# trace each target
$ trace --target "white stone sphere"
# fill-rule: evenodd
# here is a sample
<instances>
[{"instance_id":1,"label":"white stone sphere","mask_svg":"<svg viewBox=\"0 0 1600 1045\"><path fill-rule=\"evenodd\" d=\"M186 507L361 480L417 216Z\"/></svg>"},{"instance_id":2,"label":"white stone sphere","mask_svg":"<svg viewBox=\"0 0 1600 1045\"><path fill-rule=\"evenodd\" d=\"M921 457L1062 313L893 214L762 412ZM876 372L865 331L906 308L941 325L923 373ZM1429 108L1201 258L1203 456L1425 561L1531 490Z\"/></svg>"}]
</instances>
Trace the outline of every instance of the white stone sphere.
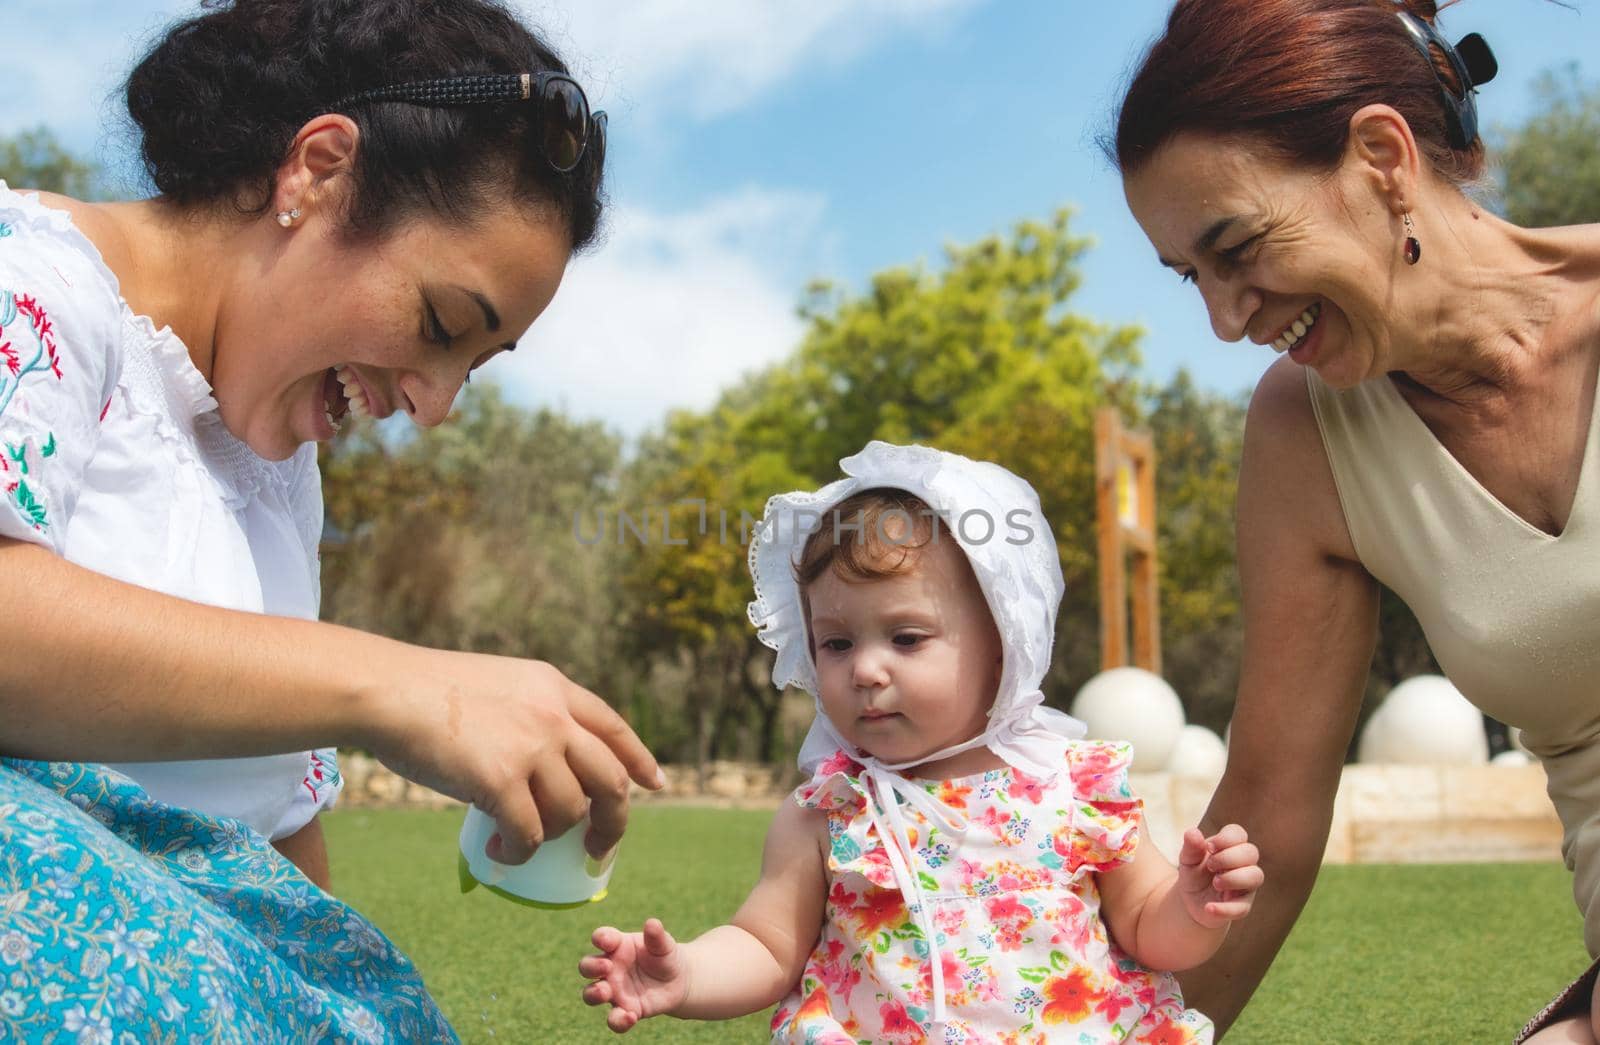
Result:
<instances>
[{"instance_id":1,"label":"white stone sphere","mask_svg":"<svg viewBox=\"0 0 1600 1045\"><path fill-rule=\"evenodd\" d=\"M1532 764L1532 760L1529 754L1524 751L1516 749L1508 749L1496 755L1490 760L1492 765L1499 767L1523 767Z\"/></svg>"},{"instance_id":2,"label":"white stone sphere","mask_svg":"<svg viewBox=\"0 0 1600 1045\"><path fill-rule=\"evenodd\" d=\"M1222 739L1205 727L1191 724L1183 727L1167 763L1167 772L1181 776L1220 779L1226 766L1227 750Z\"/></svg>"},{"instance_id":3,"label":"white stone sphere","mask_svg":"<svg viewBox=\"0 0 1600 1045\"><path fill-rule=\"evenodd\" d=\"M1488 762L1488 744L1481 713L1445 678L1434 674L1410 678L1394 688L1367 722L1358 747L1358 760L1364 764L1482 765Z\"/></svg>"},{"instance_id":4,"label":"white stone sphere","mask_svg":"<svg viewBox=\"0 0 1600 1045\"><path fill-rule=\"evenodd\" d=\"M1086 723L1088 737L1132 742L1134 755L1132 769L1136 772L1155 772L1165 768L1185 723L1182 704L1172 687L1157 675L1134 666L1109 669L1093 677L1079 690L1072 704L1071 714Z\"/></svg>"}]
</instances>

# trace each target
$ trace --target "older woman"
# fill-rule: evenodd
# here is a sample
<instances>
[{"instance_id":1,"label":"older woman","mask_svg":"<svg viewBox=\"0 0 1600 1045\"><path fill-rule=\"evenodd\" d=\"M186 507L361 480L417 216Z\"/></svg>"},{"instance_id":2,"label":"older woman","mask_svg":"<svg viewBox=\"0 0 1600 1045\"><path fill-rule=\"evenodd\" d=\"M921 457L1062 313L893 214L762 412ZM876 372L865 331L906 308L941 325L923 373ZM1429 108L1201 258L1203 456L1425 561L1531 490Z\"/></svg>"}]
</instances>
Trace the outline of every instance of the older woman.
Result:
<instances>
[{"instance_id":1,"label":"older woman","mask_svg":"<svg viewBox=\"0 0 1600 1045\"><path fill-rule=\"evenodd\" d=\"M0 569L12 601L0 678L0 964L0 1038L30 1040L60 1029L99 1040L437 1039L451 1035L413 968L371 925L326 893L326 856L315 815L338 790L333 744L364 745L403 773L483 808L499 825L490 853L512 863L588 815L591 851L611 848L624 826L629 777L655 787L660 769L607 705L542 663L423 649L316 622L320 499L315 450L352 414L440 424L468 373L510 348L552 299L570 255L592 239L599 216L604 124L552 51L489 0L255 0L218 4L172 28L130 75L126 96L159 197L115 206L0 190Z\"/></svg>"},{"instance_id":2,"label":"older woman","mask_svg":"<svg viewBox=\"0 0 1600 1045\"><path fill-rule=\"evenodd\" d=\"M1237 511L1246 636L1229 765L1207 820L1248 825L1274 883L1216 961L1189 980L1190 1000L1225 1025L1237 1015L1286 935L1315 879L1375 640L1379 581L1396 591L1416 614L1440 663L1464 694L1491 715L1519 727L1547 770L1591 954L1600 952L1600 457L1594 416L1600 348L1600 227L1524 230L1495 217L1462 190L1484 169L1471 87L1493 76L1493 60L1477 39L1454 49L1436 33L1432 0L1180 0L1123 99L1115 144L1129 205L1166 266L1196 287L1222 340L1248 339L1282 355L1261 380L1249 409ZM1589 1040L1590 972L1540 1018L1562 1040Z\"/></svg>"}]
</instances>

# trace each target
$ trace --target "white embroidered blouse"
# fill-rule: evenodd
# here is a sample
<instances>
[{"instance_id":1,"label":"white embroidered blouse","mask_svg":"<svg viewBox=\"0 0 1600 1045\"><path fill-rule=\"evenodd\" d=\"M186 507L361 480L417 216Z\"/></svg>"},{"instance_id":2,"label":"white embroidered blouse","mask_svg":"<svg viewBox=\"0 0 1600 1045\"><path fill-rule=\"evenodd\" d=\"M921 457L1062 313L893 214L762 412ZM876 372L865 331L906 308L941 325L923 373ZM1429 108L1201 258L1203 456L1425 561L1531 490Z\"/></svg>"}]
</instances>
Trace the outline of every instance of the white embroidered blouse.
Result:
<instances>
[{"instance_id":1,"label":"white embroidered blouse","mask_svg":"<svg viewBox=\"0 0 1600 1045\"><path fill-rule=\"evenodd\" d=\"M209 385L174 332L132 312L94 245L73 226L69 215L0 184L0 488L0 536L33 542L98 573L168 594L230 609L315 620L321 602L317 550L324 515L315 447L309 443L283 463L263 460L223 427ZM341 786L332 749L262 757L115 765L160 801L238 819L272 839L291 834L334 800Z\"/></svg>"}]
</instances>

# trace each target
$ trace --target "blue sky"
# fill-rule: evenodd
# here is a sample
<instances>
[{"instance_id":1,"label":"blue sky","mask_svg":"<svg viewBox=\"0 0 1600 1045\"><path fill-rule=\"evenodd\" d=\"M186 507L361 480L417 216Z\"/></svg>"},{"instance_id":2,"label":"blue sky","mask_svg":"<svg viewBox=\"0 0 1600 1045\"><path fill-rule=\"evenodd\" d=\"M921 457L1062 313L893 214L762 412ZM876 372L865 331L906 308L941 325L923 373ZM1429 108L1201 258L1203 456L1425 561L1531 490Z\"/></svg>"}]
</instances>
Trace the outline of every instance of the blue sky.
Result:
<instances>
[{"instance_id":1,"label":"blue sky","mask_svg":"<svg viewBox=\"0 0 1600 1045\"><path fill-rule=\"evenodd\" d=\"M1147 367L1158 377L1187 364L1203 385L1227 392L1249 387L1268 361L1269 349L1216 342L1194 291L1160 268L1121 200L1120 185L1095 145L1131 67L1165 20L1165 0L1091 4L1077 0L520 0L514 4L548 32L610 117L613 213L605 246L575 263L556 302L514 356L495 361L496 374L521 402L554 404L636 434L673 406L703 406L741 372L785 355L802 333L792 311L805 281L820 275L858 287L878 268L938 259L943 244L968 241L1069 204L1077 209L1076 228L1096 238L1075 308L1102 321L1142 324ZM152 32L193 5L155 0L0 0L3 21L39 47L12 50L0 75L0 134L46 122L78 150L126 169L128 149L107 99ZM1501 76L1480 93L1480 109L1488 126L1516 124L1531 111L1536 74L1573 62L1590 79L1600 38L1600 7L1582 0L1571 10L1543 0L1467 0L1442 17L1447 36L1482 31L1500 57Z\"/></svg>"}]
</instances>

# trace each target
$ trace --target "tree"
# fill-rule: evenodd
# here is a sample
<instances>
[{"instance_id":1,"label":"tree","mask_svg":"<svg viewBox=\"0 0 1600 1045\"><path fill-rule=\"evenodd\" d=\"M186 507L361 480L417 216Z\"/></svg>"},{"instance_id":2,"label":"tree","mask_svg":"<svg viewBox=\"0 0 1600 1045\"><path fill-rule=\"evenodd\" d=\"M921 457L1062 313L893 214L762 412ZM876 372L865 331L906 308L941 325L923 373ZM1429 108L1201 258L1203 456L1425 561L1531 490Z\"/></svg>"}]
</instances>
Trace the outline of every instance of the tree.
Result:
<instances>
[{"instance_id":1,"label":"tree","mask_svg":"<svg viewBox=\"0 0 1600 1045\"><path fill-rule=\"evenodd\" d=\"M1584 86L1574 65L1561 74L1546 72L1535 87L1542 109L1521 126L1504 135L1499 154L1498 174L1507 218L1526 227L1556 226L1600 221L1600 87Z\"/></svg>"},{"instance_id":2,"label":"tree","mask_svg":"<svg viewBox=\"0 0 1600 1045\"><path fill-rule=\"evenodd\" d=\"M1061 620L1056 699L1070 695L1066 680L1086 677L1095 667L1092 427L1095 407L1110 400L1137 409L1135 329L1104 327L1068 310L1088 242L1071 234L1067 212L1047 222L1023 222L1008 235L947 249L942 269L902 268L879 273L860 295L823 283L810 288L801 310L810 327L793 357L739 383L705 414L679 414L642 450L633 490L637 504L670 508L673 533L697 537L679 548L631 541L622 589L631 614L629 634L649 650L688 650L696 686L689 700L700 759L739 750L765 759L776 757L778 695L755 678L769 661L744 613L751 592L741 534L720 539L716 519L758 515L767 495L798 487L814 487L838 477L837 462L874 438L933 445L1000 463L1031 479L1056 534L1070 593ZM694 499L713 506L711 533L699 540Z\"/></svg>"},{"instance_id":3,"label":"tree","mask_svg":"<svg viewBox=\"0 0 1600 1045\"><path fill-rule=\"evenodd\" d=\"M324 618L426 645L545 659L602 695L632 683L616 654L615 600L609 591L608 549L582 544L574 531L578 520L611 492L620 464L620 439L595 422L577 422L550 410L527 411L507 402L491 382L470 385L452 422L434 429L402 431L359 422L324 452L323 473L328 519L345 541L324 551Z\"/></svg>"},{"instance_id":4,"label":"tree","mask_svg":"<svg viewBox=\"0 0 1600 1045\"><path fill-rule=\"evenodd\" d=\"M1047 694L1060 705L1098 668L1091 417L1106 402L1156 441L1164 667L1195 721L1220 729L1230 716L1242 642L1232 516L1245 408L1240 399L1202 391L1183 370L1163 385L1148 384L1138 375L1137 329L1102 326L1070 310L1086 245L1063 214L946 251L941 265L884 270L858 293L823 281L808 288L800 308L808 330L793 356L734 384L709 411L676 413L624 464L616 437L554 413L519 411L489 387L473 386L455 424L403 438L359 424L325 456L328 516L349 539L328 552L324 567L327 617L429 644L543 657L622 706L658 754L701 761L726 755L775 760L785 755L781 697L766 681L771 660L744 615L751 593L745 558L749 527L773 492L821 485L837 476L837 461L874 438L928 443L1009 466L1035 484L1056 535L1067 588ZM1530 226L1600 219L1600 95L1569 74L1541 81L1544 110L1504 138L1500 170L1508 217ZM1386 591L1367 702L1412 674L1437 669L1414 617ZM0 176L41 185L76 172L46 135L0 153Z\"/></svg>"},{"instance_id":5,"label":"tree","mask_svg":"<svg viewBox=\"0 0 1600 1045\"><path fill-rule=\"evenodd\" d=\"M1151 391L1146 427L1151 431L1157 463L1157 518L1164 675L1186 702L1189 720L1221 732L1232 713L1242 652L1241 600L1235 554L1234 510L1245 417L1244 399L1208 393L1198 388L1187 370L1180 369L1167 385Z\"/></svg>"},{"instance_id":6,"label":"tree","mask_svg":"<svg viewBox=\"0 0 1600 1045\"><path fill-rule=\"evenodd\" d=\"M0 136L0 178L12 188L38 190L59 193L81 199L96 199L105 197L100 169L94 163L80 159L63 147L48 128L42 126L8 137Z\"/></svg>"}]
</instances>

